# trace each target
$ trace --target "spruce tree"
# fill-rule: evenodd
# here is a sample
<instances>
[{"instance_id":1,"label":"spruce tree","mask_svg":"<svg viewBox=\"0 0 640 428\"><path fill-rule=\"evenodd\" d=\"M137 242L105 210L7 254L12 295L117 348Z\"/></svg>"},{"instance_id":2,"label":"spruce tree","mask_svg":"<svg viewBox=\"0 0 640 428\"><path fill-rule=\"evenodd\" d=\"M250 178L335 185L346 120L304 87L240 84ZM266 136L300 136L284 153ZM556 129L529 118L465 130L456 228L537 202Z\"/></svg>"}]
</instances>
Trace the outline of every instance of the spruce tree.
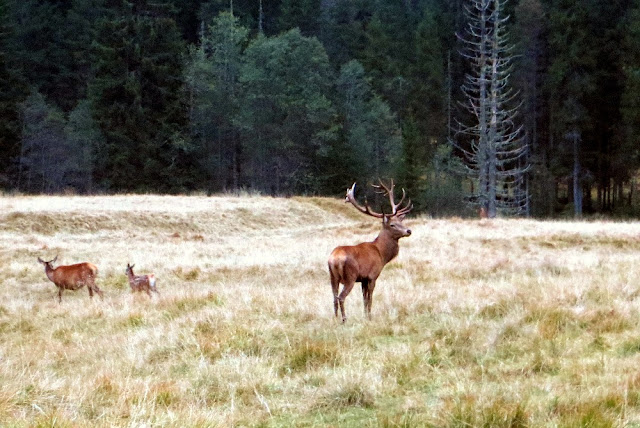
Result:
<instances>
[{"instance_id":1,"label":"spruce tree","mask_svg":"<svg viewBox=\"0 0 640 428\"><path fill-rule=\"evenodd\" d=\"M181 57L185 47L175 22L167 6L143 1L123 1L118 4L116 17L103 19L98 26L93 65L94 77L90 85L90 94L95 116L106 139L105 153L107 160L96 173L100 185L118 191L143 190L166 191L179 191L192 184L195 172L192 166L190 147L184 138L187 124L187 112L183 76L183 64Z\"/></svg>"},{"instance_id":2,"label":"spruce tree","mask_svg":"<svg viewBox=\"0 0 640 428\"><path fill-rule=\"evenodd\" d=\"M200 45L191 51L186 72L190 96L190 120L192 135L195 141L199 162L209 179L205 185L209 191L219 191L230 188L237 189L240 184L242 154L239 128L236 121L241 93L239 78L242 61L242 52L248 36L248 30L240 26L238 18L227 12L222 12L203 33Z\"/></svg>"},{"instance_id":3,"label":"spruce tree","mask_svg":"<svg viewBox=\"0 0 640 428\"><path fill-rule=\"evenodd\" d=\"M471 202L484 210L489 218L494 218L499 211L505 214L526 214L529 200L524 178L528 167L527 148L521 137L521 127L516 124L515 118L517 109L512 106L514 95L509 87L512 55L505 28L507 17L502 16L506 0L470 0L468 10L468 27L464 39L465 49L462 53L471 63L472 71L467 75L462 89L466 98L465 106L471 117L471 124L465 125L460 122L457 135L450 141L462 155L465 162L467 175L476 183L474 192L468 196Z\"/></svg>"},{"instance_id":4,"label":"spruce tree","mask_svg":"<svg viewBox=\"0 0 640 428\"><path fill-rule=\"evenodd\" d=\"M18 158L20 145L20 129L19 104L23 97L26 85L12 64L12 51L9 46L11 39L12 26L6 0L0 0L0 188L9 188L14 186L17 173L15 166Z\"/></svg>"}]
</instances>

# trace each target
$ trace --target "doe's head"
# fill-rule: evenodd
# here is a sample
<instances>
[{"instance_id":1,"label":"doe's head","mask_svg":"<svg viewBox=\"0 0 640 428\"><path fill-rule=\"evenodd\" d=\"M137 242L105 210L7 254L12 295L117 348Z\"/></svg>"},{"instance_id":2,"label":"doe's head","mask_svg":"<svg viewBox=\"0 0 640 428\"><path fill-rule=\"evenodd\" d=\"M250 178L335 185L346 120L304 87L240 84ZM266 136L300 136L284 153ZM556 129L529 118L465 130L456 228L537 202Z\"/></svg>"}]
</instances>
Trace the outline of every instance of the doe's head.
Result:
<instances>
[{"instance_id":1,"label":"doe's head","mask_svg":"<svg viewBox=\"0 0 640 428\"><path fill-rule=\"evenodd\" d=\"M43 260L39 257L37 258L38 262L44 265L45 267L46 268L53 269L52 264L53 263L56 261L58 256L56 255L53 259L49 261L45 261Z\"/></svg>"}]
</instances>

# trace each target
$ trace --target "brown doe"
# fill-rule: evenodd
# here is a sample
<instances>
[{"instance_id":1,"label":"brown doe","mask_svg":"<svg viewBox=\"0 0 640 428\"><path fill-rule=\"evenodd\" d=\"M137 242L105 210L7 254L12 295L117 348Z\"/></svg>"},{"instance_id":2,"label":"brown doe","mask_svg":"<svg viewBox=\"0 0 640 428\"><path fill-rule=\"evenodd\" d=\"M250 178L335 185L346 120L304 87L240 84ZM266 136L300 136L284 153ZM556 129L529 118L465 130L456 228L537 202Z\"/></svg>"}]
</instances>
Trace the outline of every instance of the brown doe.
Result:
<instances>
[{"instance_id":1,"label":"brown doe","mask_svg":"<svg viewBox=\"0 0 640 428\"><path fill-rule=\"evenodd\" d=\"M156 288L156 279L154 274L142 275L135 275L132 268L136 265L131 265L127 264L127 267L125 272L128 278L131 289L134 292L141 291L145 291L151 298L151 291L152 291L159 295L159 293Z\"/></svg>"},{"instance_id":2,"label":"brown doe","mask_svg":"<svg viewBox=\"0 0 640 428\"><path fill-rule=\"evenodd\" d=\"M388 195L392 210L390 214L379 213L373 212L365 200L365 206L360 205L355 198L355 182L349 190L348 188L345 202L349 202L361 212L367 215L382 219L382 229L374 241L361 243L354 246L340 246L334 249L329 258L328 263L334 300L334 310L336 318L340 307L343 324L346 320L344 301L351 291L355 282L361 282L365 314L370 320L371 316L372 296L377 279L385 265L398 255L399 249L398 239L411 235L411 230L402 224L405 215L411 211L413 207L409 199L403 208L401 206L405 198L404 188L401 201L395 204L393 180L388 188L381 180L379 185L374 185L378 192ZM338 293L341 282L344 286L342 292Z\"/></svg>"},{"instance_id":3,"label":"brown doe","mask_svg":"<svg viewBox=\"0 0 640 428\"><path fill-rule=\"evenodd\" d=\"M57 256L50 261L44 261L38 257L38 262L44 265L45 272L49 280L53 282L58 288L58 298L60 303L63 290L77 290L86 285L88 287L89 295L92 299L94 291L103 299L103 293L94 282L98 274L98 268L94 265L90 263L81 263L53 268L52 264L57 260Z\"/></svg>"}]
</instances>

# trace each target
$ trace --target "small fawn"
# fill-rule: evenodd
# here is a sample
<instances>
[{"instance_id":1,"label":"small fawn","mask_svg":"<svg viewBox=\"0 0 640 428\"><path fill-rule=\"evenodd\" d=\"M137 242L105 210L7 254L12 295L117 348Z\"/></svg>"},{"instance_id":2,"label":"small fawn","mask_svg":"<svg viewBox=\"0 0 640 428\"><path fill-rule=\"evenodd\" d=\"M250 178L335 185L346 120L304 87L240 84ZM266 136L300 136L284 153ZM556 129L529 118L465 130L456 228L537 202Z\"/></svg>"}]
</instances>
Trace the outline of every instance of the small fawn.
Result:
<instances>
[{"instance_id":1,"label":"small fawn","mask_svg":"<svg viewBox=\"0 0 640 428\"><path fill-rule=\"evenodd\" d=\"M127 264L127 267L125 272L128 278L131 289L133 292L144 291L151 297L151 291L152 291L159 295L156 286L156 279L154 274L142 275L135 275L132 268L136 265L131 265Z\"/></svg>"}]
</instances>

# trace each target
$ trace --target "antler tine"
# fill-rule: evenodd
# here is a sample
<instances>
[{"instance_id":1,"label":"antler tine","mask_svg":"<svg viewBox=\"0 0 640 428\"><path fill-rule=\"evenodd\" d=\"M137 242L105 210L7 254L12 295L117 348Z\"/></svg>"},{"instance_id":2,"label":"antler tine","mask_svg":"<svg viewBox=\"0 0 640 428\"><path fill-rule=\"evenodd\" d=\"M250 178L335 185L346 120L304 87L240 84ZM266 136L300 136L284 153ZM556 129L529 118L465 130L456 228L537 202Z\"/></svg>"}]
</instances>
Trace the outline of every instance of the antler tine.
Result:
<instances>
[{"instance_id":1,"label":"antler tine","mask_svg":"<svg viewBox=\"0 0 640 428\"><path fill-rule=\"evenodd\" d=\"M351 188L347 189L347 192L345 202L349 202L357 209L363 213L377 218L383 218L385 214L381 214L371 211L369 206L365 198L365 203L364 207L359 204L356 200L354 195L356 183L354 183Z\"/></svg>"},{"instance_id":2,"label":"antler tine","mask_svg":"<svg viewBox=\"0 0 640 428\"><path fill-rule=\"evenodd\" d=\"M407 202L404 207L397 211L396 215L398 216L402 216L408 213L413 209L413 205L410 199L408 199ZM400 205L400 204L401 203L397 204Z\"/></svg>"},{"instance_id":3,"label":"antler tine","mask_svg":"<svg viewBox=\"0 0 640 428\"><path fill-rule=\"evenodd\" d=\"M380 184L373 186L378 189L377 193L382 194L388 194L389 200L392 210L390 217L401 216L406 214L412 210L413 206L409 198L403 208L397 209L401 207L406 197L406 192L404 188L402 190L402 197L398 203L395 202L394 190L395 186L392 178L390 182L390 186L387 187L381 179L379 179Z\"/></svg>"},{"instance_id":4,"label":"antler tine","mask_svg":"<svg viewBox=\"0 0 640 428\"><path fill-rule=\"evenodd\" d=\"M384 189L380 194L386 193L388 195L390 204L392 209L390 216L391 217L397 216L398 214L397 210L404 200L406 196L406 193L404 189L402 189L403 194L400 202L396 204L394 198L395 200L394 191L395 185L392 178L390 181L390 185L388 188L381 179L379 179L380 185L373 185L378 189Z\"/></svg>"}]
</instances>

